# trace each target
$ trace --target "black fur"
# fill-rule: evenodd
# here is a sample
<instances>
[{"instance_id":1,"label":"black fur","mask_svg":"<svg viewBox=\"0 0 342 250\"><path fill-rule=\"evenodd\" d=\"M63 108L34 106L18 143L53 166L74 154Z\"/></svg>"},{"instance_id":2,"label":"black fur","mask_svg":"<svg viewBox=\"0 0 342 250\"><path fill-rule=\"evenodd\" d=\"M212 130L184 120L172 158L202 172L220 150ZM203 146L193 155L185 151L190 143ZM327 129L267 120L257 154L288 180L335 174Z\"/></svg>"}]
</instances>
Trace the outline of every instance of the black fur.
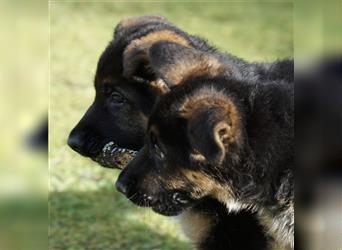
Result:
<instances>
[{"instance_id":1,"label":"black fur","mask_svg":"<svg viewBox=\"0 0 342 250\"><path fill-rule=\"evenodd\" d=\"M242 207L251 207L258 211L261 220L265 215L270 221L280 224L273 234L279 244L287 246L293 244L293 149L293 83L282 80L274 81L283 70L276 65L277 71L266 81L255 81L254 77L250 80L246 77L242 80L234 75L223 73L215 75L199 71L197 75L190 75L168 93L162 96L155 105L149 121L147 142L137 157L122 172L117 182L118 189L124 193L136 204L150 206L157 212L166 215L176 215L195 205L208 195L226 203L238 204ZM205 55L189 48L166 42L160 42L151 47L151 59L155 72L165 72L163 67L173 68L193 51L195 58L198 54L199 65ZM220 144L224 144L224 149L212 144L200 148L192 142L190 131L198 140L203 140L207 137L220 138ZM214 131L215 125L226 124L227 141L221 138L221 131ZM217 161L215 157L213 162L209 152L218 152L218 150L224 151L223 162ZM184 112L184 104L200 96L198 103L189 106L188 111ZM193 154L198 155L202 158L191 158ZM289 63L277 63L286 67ZM229 126L234 133L229 135ZM204 120L196 119L205 116ZM213 55L208 55L209 61ZM194 122L194 129L190 126Z\"/></svg>"},{"instance_id":2,"label":"black fur","mask_svg":"<svg viewBox=\"0 0 342 250\"><path fill-rule=\"evenodd\" d=\"M226 207L216 200L212 199L209 199L202 202L197 206L192 209L195 212L203 213L205 215L209 214L212 219L211 222L211 229L209 234L199 243L198 248L203 249L227 250L228 249L244 249L248 250L257 249L267 249L267 239L259 222L256 213L252 213L253 217L249 211L242 211L234 213L228 213Z\"/></svg>"},{"instance_id":3,"label":"black fur","mask_svg":"<svg viewBox=\"0 0 342 250\"><path fill-rule=\"evenodd\" d=\"M229 54L223 54L219 52L202 39L188 34L182 31L164 19L156 20L138 23L128 28L117 26L113 39L102 54L97 66L95 81L96 96L94 102L89 108L85 115L71 132L69 138L69 144L74 150L83 155L97 160L99 155L104 145L109 141L113 141L121 147L132 149L140 149L143 145L145 134L146 120L141 117L149 117L153 104L160 93L149 85L149 81L156 79L155 72L150 70L149 65L139 65L134 73L134 77L123 77L123 53L127 46L134 40L157 31L164 30L170 30L184 38L196 49L214 55L222 62L232 66L237 75L254 79L283 78L289 75L287 71L278 70L278 68L285 68L284 62L280 62L278 67L274 67L275 64L270 64L248 63ZM224 224L226 220L224 214L219 214L223 216L219 221L216 228L224 228L229 231L229 225ZM258 226L252 214L245 226L257 229ZM113 93L121 95L124 99L124 103L113 102L111 99ZM241 242L242 246L236 249L244 249L245 242L240 240L237 236L234 245L235 247ZM213 210L213 213L225 207L219 203ZM249 249L259 249L259 240L254 244L255 248ZM207 244L206 249L216 249ZM259 231L254 233L258 236L261 232ZM265 244L265 240L262 240L260 244ZM247 220L241 220L242 225ZM105 79L107 80L106 84L102 84ZM115 164L110 167L119 167ZM208 206L211 207L211 202L208 202ZM226 217L232 219L233 215ZM213 227L213 232L218 230ZM208 242L216 242L217 239ZM206 205L207 201L201 204Z\"/></svg>"}]
</instances>

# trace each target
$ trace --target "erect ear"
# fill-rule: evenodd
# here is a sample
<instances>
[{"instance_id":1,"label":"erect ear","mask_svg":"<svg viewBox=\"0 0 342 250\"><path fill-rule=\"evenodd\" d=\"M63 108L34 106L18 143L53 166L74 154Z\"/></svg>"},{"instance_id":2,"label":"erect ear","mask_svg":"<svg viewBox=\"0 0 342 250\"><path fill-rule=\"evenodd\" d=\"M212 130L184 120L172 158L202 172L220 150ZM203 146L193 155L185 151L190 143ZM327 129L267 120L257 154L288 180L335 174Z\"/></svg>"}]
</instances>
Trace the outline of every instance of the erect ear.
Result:
<instances>
[{"instance_id":1,"label":"erect ear","mask_svg":"<svg viewBox=\"0 0 342 250\"><path fill-rule=\"evenodd\" d=\"M151 69L150 64L150 60L149 51L152 45L160 41L170 41L181 45L186 47L190 47L190 44L187 38L171 30L165 29L151 32L146 35L136 39L130 42L127 46L123 53L123 76L128 78L136 76L151 81L156 79L153 69Z\"/></svg>"},{"instance_id":2,"label":"erect ear","mask_svg":"<svg viewBox=\"0 0 342 250\"><path fill-rule=\"evenodd\" d=\"M188 120L188 137L193 150L193 155L197 159L204 159L209 163L215 166L221 165L226 157L228 148L234 143L239 143L241 136L241 126L240 117L236 107L231 101L218 98L217 100L215 96L203 96L203 93L198 93L196 97L190 98L188 100L181 109L181 114Z\"/></svg>"},{"instance_id":3,"label":"erect ear","mask_svg":"<svg viewBox=\"0 0 342 250\"><path fill-rule=\"evenodd\" d=\"M218 59L207 53L172 42L161 41L161 42L156 43L150 48L149 55L150 66L157 77L162 79L170 86L179 85L190 77L194 77L202 75L215 76L229 71L229 68L218 61Z\"/></svg>"},{"instance_id":4,"label":"erect ear","mask_svg":"<svg viewBox=\"0 0 342 250\"><path fill-rule=\"evenodd\" d=\"M226 154L226 149L225 140L229 135L231 127L225 119L225 118L214 113L219 111L208 110L192 118L189 125L188 130L189 137L192 147L206 159L206 161L213 165L218 165L222 164Z\"/></svg>"}]
</instances>

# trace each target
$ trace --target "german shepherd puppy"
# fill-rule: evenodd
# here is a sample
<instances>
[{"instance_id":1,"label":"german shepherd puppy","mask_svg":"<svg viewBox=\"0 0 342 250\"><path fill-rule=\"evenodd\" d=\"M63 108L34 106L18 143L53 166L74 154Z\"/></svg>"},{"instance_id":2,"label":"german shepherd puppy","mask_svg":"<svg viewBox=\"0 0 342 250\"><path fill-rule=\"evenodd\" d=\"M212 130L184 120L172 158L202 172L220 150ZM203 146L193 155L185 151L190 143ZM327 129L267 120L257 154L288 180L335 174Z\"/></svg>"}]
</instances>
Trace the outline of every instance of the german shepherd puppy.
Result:
<instances>
[{"instance_id":1,"label":"german shepherd puppy","mask_svg":"<svg viewBox=\"0 0 342 250\"><path fill-rule=\"evenodd\" d=\"M148 48L157 41L170 41L215 55L236 69L236 74L243 76L259 79L288 77L288 71L294 67L283 62L271 64L250 64L228 54L221 54L203 40L183 32L163 18L158 16L145 16L124 20L116 27L113 40L102 54L98 64L95 79L96 96L94 102L70 134L68 142L69 146L82 155L90 157L104 166L113 168L123 168L128 161L134 156L134 150L140 149L143 145L148 118L156 98L167 91L169 87L157 80L154 72L150 69L147 54ZM182 215L184 224L191 239L204 249L264 249L266 239L253 213L244 211L234 214L229 214L221 203L209 198ZM206 226L207 222L212 225L209 231ZM194 227L186 226L187 223ZM245 240L246 236L250 240Z\"/></svg>"},{"instance_id":2,"label":"german shepherd puppy","mask_svg":"<svg viewBox=\"0 0 342 250\"><path fill-rule=\"evenodd\" d=\"M252 81L248 79L239 79L230 65L224 64L216 56L174 43L162 41L152 45L148 52L151 69L169 86L174 86L170 92L164 94L157 102L154 107L148 123L146 143L137 155L120 174L116 184L118 190L126 195L134 204L150 207L158 213L169 216L179 215L199 204L209 197L225 204L228 211L250 210L257 212L259 220L271 237L275 239L276 244L273 248L293 249L294 217L293 192L294 139L293 124L294 115L293 102L293 83L282 80ZM211 223L202 223L207 227L200 230L210 230ZM222 249L213 245L211 249Z\"/></svg>"},{"instance_id":3,"label":"german shepherd puppy","mask_svg":"<svg viewBox=\"0 0 342 250\"><path fill-rule=\"evenodd\" d=\"M134 150L139 150L144 143L145 131L149 115L156 98L164 92L158 84L154 84L155 77L144 60L143 48L150 46L153 42L162 40L171 41L203 51L215 53L215 49L211 47L202 39L185 33L160 16L145 16L124 20L117 25L114 32L114 37L100 57L97 67L95 78L95 86L96 94L94 102L71 132L68 139L68 144L72 149L85 157L89 157L106 167L122 168L132 156ZM128 74L132 77L124 77Z\"/></svg>"}]
</instances>

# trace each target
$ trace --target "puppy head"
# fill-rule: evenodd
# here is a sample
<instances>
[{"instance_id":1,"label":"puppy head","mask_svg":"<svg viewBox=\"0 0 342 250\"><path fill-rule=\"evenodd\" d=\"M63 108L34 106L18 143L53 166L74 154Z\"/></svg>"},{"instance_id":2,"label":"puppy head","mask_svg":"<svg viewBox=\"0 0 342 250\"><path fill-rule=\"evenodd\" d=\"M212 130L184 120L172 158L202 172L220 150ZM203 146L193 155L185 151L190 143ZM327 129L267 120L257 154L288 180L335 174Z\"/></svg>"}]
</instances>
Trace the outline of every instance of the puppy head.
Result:
<instances>
[{"instance_id":1,"label":"puppy head","mask_svg":"<svg viewBox=\"0 0 342 250\"><path fill-rule=\"evenodd\" d=\"M224 85L229 84L229 81L234 81L228 77L233 75L233 70L230 66L223 64L216 58L209 54L194 49L181 46L179 44L167 42L158 42L151 47L150 52L150 63L158 78L162 79L170 88L177 86L184 85L184 87L174 91L160 101L159 108L165 105L164 109L176 110L178 116L183 117L186 121L188 125L188 136L191 143L197 151L202 152L205 159L214 165L220 165L225 157L225 145L228 141L237 140L240 136L240 120L238 108L234 102L234 98L225 92ZM214 85L221 86L217 88ZM167 115L164 119L168 119ZM206 137L206 134L211 135Z\"/></svg>"},{"instance_id":2,"label":"puppy head","mask_svg":"<svg viewBox=\"0 0 342 250\"><path fill-rule=\"evenodd\" d=\"M231 170L239 164L240 151L243 146L243 136L242 121L237 101L220 87L225 78L220 75L224 69L218 62L213 64L210 57L196 51L189 50L177 52L178 46L165 44L166 49L165 53L156 54L152 62L157 72L164 80L173 85L182 84L163 96L156 105L150 118L147 133L147 142L139 154L126 168L121 174L117 182L117 188L135 203L144 206L151 206L155 211L165 215L175 215L194 205L199 201L208 196L212 196L221 200L234 197L229 177L234 175ZM158 60L165 63L157 64ZM162 43L160 49L165 49ZM191 64L185 60L191 60ZM172 51L171 47L177 49ZM188 66L184 67L185 62Z\"/></svg>"},{"instance_id":3,"label":"puppy head","mask_svg":"<svg viewBox=\"0 0 342 250\"><path fill-rule=\"evenodd\" d=\"M140 61L135 57L126 56L138 49L135 45L150 43L168 38L174 41L185 41L188 37L164 18L159 16L143 16L124 20L117 25L113 39L102 54L98 63L95 78L95 87L96 93L94 101L83 116L70 133L67 144L75 151L85 157L89 157L104 166L109 167L123 168L134 155L133 151L141 149L143 145L145 132L149 115L156 98L169 89L161 80L155 80L153 74L133 62ZM123 76L124 66L130 66L128 59L137 67L134 71L140 78L128 78Z\"/></svg>"}]
</instances>

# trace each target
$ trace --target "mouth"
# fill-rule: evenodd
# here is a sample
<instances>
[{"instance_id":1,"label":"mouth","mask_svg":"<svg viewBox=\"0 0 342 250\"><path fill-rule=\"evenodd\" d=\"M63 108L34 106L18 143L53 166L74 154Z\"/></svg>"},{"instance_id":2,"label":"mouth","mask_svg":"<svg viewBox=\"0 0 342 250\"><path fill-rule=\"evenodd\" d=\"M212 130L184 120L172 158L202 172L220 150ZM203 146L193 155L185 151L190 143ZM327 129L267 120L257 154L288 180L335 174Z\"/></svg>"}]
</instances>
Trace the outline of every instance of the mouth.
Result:
<instances>
[{"instance_id":1,"label":"mouth","mask_svg":"<svg viewBox=\"0 0 342 250\"><path fill-rule=\"evenodd\" d=\"M188 208L182 208L170 206L161 205L157 205L152 207L151 207L153 211L159 214L166 216L176 216L181 214Z\"/></svg>"},{"instance_id":2,"label":"mouth","mask_svg":"<svg viewBox=\"0 0 342 250\"><path fill-rule=\"evenodd\" d=\"M125 148L120 147L112 141L105 144L105 145L102 149L101 153L95 157L91 159L98 163L102 166L108 168L114 168L123 169L128 163L130 161L136 156L137 152L133 150Z\"/></svg>"},{"instance_id":3,"label":"mouth","mask_svg":"<svg viewBox=\"0 0 342 250\"><path fill-rule=\"evenodd\" d=\"M128 199L136 205L142 207L149 207L155 212L162 215L167 216L177 216L196 204L196 202L183 194L178 192L175 192L169 197L158 198L144 194L140 194L134 195Z\"/></svg>"}]
</instances>

